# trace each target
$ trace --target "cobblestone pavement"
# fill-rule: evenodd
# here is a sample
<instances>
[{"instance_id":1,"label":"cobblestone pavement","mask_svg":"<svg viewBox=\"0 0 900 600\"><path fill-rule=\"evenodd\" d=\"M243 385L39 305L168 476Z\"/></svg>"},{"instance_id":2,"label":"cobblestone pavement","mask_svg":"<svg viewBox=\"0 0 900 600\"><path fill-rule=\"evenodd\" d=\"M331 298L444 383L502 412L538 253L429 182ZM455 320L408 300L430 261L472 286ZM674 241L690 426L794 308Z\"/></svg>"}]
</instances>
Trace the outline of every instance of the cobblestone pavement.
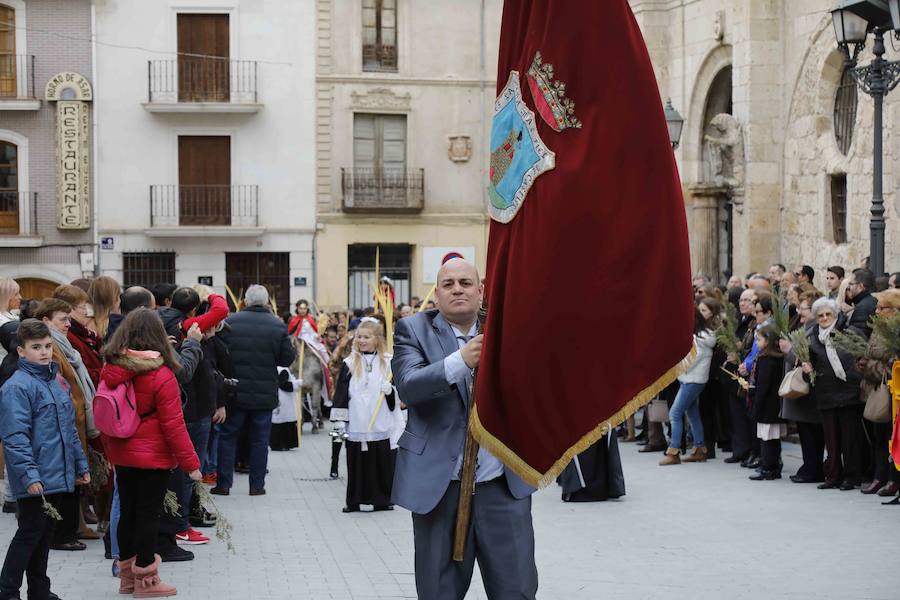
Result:
<instances>
[{"instance_id":1,"label":"cobblestone pavement","mask_svg":"<svg viewBox=\"0 0 900 600\"><path fill-rule=\"evenodd\" d=\"M535 495L534 510L541 598L550 600L611 598L652 599L897 599L899 582L894 567L900 528L900 507L882 507L878 499L855 492L819 491L812 485L796 485L788 481L748 482L748 471L720 460L664 468L656 466L659 455L638 454L633 444L621 445L628 495L619 501L587 504L563 504L556 488ZM236 554L227 553L222 542L193 548L197 556L193 562L163 565L163 578L179 587L179 597L202 600L350 599L355 600L415 598L411 522L408 512L342 515L344 483L327 479L330 437L306 433L298 450L271 454L266 496L249 498L247 478L239 475L230 497L220 499L220 507L233 523ZM49 569L55 591L65 600L117 598L117 582L110 577L110 562L103 560L101 542L89 542L88 551L76 553L51 552ZM785 444L785 474L794 472L799 462L799 447ZM9 541L15 528L12 515L1 515L0 540ZM477 574L468 598L486 599Z\"/></svg>"}]
</instances>

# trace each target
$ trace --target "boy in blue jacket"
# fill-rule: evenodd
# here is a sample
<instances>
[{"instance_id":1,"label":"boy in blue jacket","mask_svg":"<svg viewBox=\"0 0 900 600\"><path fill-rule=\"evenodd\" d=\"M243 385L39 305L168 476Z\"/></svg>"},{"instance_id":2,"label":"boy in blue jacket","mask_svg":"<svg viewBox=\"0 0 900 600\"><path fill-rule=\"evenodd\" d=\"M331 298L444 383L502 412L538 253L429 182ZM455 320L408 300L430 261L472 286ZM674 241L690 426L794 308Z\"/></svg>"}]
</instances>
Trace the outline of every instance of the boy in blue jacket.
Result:
<instances>
[{"instance_id":1,"label":"boy in blue jacket","mask_svg":"<svg viewBox=\"0 0 900 600\"><path fill-rule=\"evenodd\" d=\"M58 375L59 366L51 362L53 345L47 325L35 319L25 319L19 326L17 334L18 369L0 390L0 433L9 476L8 485L17 502L18 529L9 546L0 576L0 600L18 599L23 576L27 576L29 600L49 600L57 597L50 592L50 581L46 573L50 538L53 522L43 509L43 497L51 504L57 504L57 494L73 493L76 486L89 483L89 467L75 428L75 415L66 382Z\"/></svg>"}]
</instances>

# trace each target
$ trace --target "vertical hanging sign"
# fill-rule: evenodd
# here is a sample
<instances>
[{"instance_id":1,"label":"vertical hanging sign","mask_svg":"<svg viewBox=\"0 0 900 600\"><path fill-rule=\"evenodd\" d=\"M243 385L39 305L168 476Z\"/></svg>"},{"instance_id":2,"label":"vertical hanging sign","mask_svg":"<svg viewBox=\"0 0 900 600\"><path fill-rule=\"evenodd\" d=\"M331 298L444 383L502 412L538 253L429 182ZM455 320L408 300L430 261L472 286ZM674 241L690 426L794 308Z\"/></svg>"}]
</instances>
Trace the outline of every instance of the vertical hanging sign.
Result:
<instances>
[{"instance_id":1,"label":"vertical hanging sign","mask_svg":"<svg viewBox=\"0 0 900 600\"><path fill-rule=\"evenodd\" d=\"M90 120L88 102L92 100L91 84L82 75L71 72L63 72L52 77L46 85L45 100L57 102L57 144L56 148L57 162L57 228L71 230L90 228L91 193Z\"/></svg>"}]
</instances>

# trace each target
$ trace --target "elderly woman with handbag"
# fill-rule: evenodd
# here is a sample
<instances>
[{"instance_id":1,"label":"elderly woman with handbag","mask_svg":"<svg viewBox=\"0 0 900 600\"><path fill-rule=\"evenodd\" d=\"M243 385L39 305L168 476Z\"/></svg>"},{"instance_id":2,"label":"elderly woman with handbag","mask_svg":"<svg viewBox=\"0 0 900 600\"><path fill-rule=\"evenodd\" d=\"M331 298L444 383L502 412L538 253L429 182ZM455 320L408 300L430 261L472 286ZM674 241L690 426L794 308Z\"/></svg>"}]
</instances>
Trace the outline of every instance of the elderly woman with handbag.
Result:
<instances>
[{"instance_id":1,"label":"elderly woman with handbag","mask_svg":"<svg viewBox=\"0 0 900 600\"><path fill-rule=\"evenodd\" d=\"M820 298L813 303L812 311L817 324L809 331L810 349L810 363L803 363L803 370L807 375L815 371L815 384L812 388L817 407L822 413L825 441L828 457L825 463L825 481L817 488L848 491L860 486L863 480L867 443L862 421L863 403L860 397L860 384L862 377L856 367L852 356L836 347L832 336L846 327L846 318L840 313L836 302L828 298Z\"/></svg>"},{"instance_id":2,"label":"elderly woman with handbag","mask_svg":"<svg viewBox=\"0 0 900 600\"><path fill-rule=\"evenodd\" d=\"M790 480L795 483L822 483L825 478L823 467L825 448L824 431L822 425L822 415L816 407L814 398L810 390L808 394L795 397L783 397L782 406L782 418L796 423L800 442L803 462L796 474L790 476ZM823 295L817 290L801 293L798 306L799 326L803 328L808 338L811 329L816 325L811 310L813 303ZM786 374L799 364L790 341L782 339L778 342L785 355L785 368Z\"/></svg>"}]
</instances>

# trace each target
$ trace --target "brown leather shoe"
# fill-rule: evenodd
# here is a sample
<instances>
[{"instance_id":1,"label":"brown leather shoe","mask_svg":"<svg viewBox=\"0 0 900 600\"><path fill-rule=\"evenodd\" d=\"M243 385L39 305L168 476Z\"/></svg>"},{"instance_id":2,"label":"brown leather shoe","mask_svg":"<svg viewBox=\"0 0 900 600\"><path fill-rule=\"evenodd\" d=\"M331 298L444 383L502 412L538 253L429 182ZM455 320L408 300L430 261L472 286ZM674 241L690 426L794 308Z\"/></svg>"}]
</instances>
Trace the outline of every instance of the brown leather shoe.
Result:
<instances>
[{"instance_id":1,"label":"brown leather shoe","mask_svg":"<svg viewBox=\"0 0 900 600\"><path fill-rule=\"evenodd\" d=\"M662 460L660 460L658 464L662 466L680 464L681 462L680 453L679 449L675 448L668 448Z\"/></svg>"},{"instance_id":2,"label":"brown leather shoe","mask_svg":"<svg viewBox=\"0 0 900 600\"><path fill-rule=\"evenodd\" d=\"M683 458L683 462L706 462L707 458L707 450L705 446L701 446L697 447L694 447L690 454L689 454Z\"/></svg>"},{"instance_id":3,"label":"brown leather shoe","mask_svg":"<svg viewBox=\"0 0 900 600\"><path fill-rule=\"evenodd\" d=\"M881 497L892 497L896 495L900 492L900 484L895 481L890 481L879 490L878 489L877 495Z\"/></svg>"},{"instance_id":4,"label":"brown leather shoe","mask_svg":"<svg viewBox=\"0 0 900 600\"><path fill-rule=\"evenodd\" d=\"M861 493L867 495L876 494L885 484L885 482L880 480L874 480L860 489Z\"/></svg>"}]
</instances>

